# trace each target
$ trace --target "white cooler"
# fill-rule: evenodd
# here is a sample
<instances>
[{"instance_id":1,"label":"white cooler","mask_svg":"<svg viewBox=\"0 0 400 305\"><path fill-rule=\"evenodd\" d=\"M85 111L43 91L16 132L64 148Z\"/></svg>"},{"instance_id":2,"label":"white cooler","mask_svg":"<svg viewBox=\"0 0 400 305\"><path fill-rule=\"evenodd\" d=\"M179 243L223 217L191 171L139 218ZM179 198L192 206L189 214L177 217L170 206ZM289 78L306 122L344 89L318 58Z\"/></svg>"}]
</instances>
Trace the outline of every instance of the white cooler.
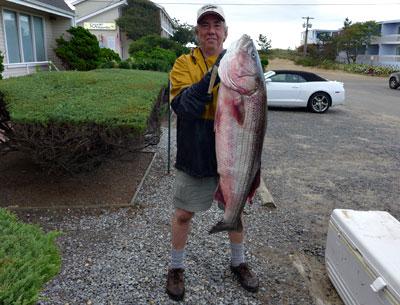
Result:
<instances>
[{"instance_id":1,"label":"white cooler","mask_svg":"<svg viewBox=\"0 0 400 305\"><path fill-rule=\"evenodd\" d=\"M388 213L381 211L360 211L340 209L335 209L330 217L325 256L325 260L328 276L346 305L400 305L400 222Z\"/></svg>"}]
</instances>

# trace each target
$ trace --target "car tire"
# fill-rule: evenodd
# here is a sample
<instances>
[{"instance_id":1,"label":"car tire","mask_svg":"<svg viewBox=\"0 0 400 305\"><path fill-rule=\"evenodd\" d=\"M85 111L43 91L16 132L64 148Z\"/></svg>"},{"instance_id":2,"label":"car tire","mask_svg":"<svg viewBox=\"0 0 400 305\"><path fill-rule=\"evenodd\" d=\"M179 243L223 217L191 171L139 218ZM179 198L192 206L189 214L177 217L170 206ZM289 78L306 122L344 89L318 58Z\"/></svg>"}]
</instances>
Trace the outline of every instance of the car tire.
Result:
<instances>
[{"instance_id":1,"label":"car tire","mask_svg":"<svg viewBox=\"0 0 400 305\"><path fill-rule=\"evenodd\" d=\"M391 77L389 80L389 87L392 89L397 89L400 85L397 81L395 77Z\"/></svg>"},{"instance_id":2,"label":"car tire","mask_svg":"<svg viewBox=\"0 0 400 305\"><path fill-rule=\"evenodd\" d=\"M330 97L327 93L323 92L317 92L310 96L307 107L310 111L317 113L322 113L326 112L329 108L331 104L331 99Z\"/></svg>"}]
</instances>

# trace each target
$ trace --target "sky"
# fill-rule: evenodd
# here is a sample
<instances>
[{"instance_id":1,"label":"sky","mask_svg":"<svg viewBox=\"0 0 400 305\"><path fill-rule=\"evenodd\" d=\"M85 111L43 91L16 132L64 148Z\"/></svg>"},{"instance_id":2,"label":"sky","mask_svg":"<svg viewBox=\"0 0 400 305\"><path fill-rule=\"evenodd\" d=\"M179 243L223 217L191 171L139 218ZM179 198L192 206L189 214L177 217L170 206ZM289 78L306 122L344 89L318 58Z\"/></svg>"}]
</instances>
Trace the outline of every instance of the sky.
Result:
<instances>
[{"instance_id":1,"label":"sky","mask_svg":"<svg viewBox=\"0 0 400 305\"><path fill-rule=\"evenodd\" d=\"M302 26L305 20L301 17L312 17L312 29L325 29L334 30L342 28L346 16L353 22L362 22L372 20L379 21L400 20L400 0L274 0L212 0L208 1L200 0L152 0L165 8L170 17L178 19L182 23L195 25L197 10L204 4L211 3L220 5L224 11L228 28L228 37L224 46L227 47L245 33L249 35L256 41L261 33L271 40L272 48L293 49L301 45L301 32L304 30Z\"/></svg>"}]
</instances>

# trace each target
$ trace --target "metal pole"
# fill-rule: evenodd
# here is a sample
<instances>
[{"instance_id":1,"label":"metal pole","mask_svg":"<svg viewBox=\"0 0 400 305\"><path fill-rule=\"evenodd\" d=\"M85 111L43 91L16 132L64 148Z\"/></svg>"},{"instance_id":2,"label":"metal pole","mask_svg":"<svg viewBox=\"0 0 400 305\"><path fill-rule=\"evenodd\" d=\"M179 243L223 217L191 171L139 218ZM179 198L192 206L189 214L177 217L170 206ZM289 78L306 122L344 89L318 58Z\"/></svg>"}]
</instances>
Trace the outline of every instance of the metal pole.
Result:
<instances>
[{"instance_id":1,"label":"metal pole","mask_svg":"<svg viewBox=\"0 0 400 305\"><path fill-rule=\"evenodd\" d=\"M168 102L168 142L167 155L168 153L167 160L167 173L170 174L170 158L171 134L171 108L169 99L170 87L170 83L168 86L168 94L167 92Z\"/></svg>"},{"instance_id":2,"label":"metal pole","mask_svg":"<svg viewBox=\"0 0 400 305\"><path fill-rule=\"evenodd\" d=\"M307 55L307 51L308 35L308 30L311 26L311 24L309 24L309 19L315 19L312 17L308 17L308 16L306 17L302 17L302 19L306 19L307 20L305 26L303 23L303 27L305 27L306 28L304 44L303 49L303 55L305 56Z\"/></svg>"}]
</instances>

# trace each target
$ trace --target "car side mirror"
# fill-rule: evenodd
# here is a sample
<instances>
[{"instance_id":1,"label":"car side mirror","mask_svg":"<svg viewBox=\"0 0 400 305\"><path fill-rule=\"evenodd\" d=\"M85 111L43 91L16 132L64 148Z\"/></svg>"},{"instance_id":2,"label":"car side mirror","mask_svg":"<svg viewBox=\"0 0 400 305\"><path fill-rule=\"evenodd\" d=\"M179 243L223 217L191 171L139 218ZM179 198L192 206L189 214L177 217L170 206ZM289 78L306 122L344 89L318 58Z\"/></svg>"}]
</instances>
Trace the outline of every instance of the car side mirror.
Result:
<instances>
[{"instance_id":1,"label":"car side mirror","mask_svg":"<svg viewBox=\"0 0 400 305\"><path fill-rule=\"evenodd\" d=\"M266 81L264 82L268 83L272 81L270 78L268 78L264 80Z\"/></svg>"}]
</instances>

